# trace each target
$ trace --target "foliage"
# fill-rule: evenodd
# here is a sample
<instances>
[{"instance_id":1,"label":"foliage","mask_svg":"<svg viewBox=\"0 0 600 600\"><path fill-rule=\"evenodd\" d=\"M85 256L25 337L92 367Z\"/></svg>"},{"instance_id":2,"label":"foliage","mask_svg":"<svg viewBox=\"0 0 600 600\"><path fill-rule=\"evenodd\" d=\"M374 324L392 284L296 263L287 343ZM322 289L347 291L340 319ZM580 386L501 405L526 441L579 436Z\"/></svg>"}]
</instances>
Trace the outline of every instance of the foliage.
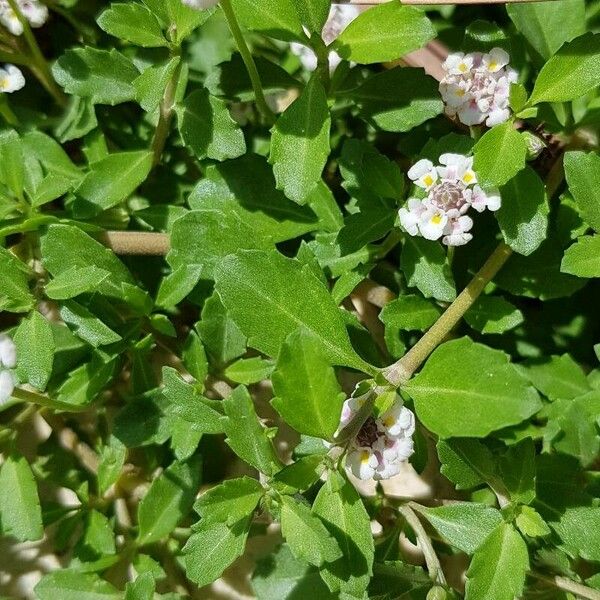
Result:
<instances>
[{"instance_id":1,"label":"foliage","mask_svg":"<svg viewBox=\"0 0 600 600\"><path fill-rule=\"evenodd\" d=\"M30 3L47 21L40 29L21 0L0 5L0 58L24 71L22 90L2 70L0 104L0 531L5 545L44 540L65 568L44 574L32 593L36 599L209 598L215 579L247 576L258 599L425 599L600 598L600 333L597 307L600 302L600 0L570 0L491 7L411 7L392 0L360 12L347 4L332 21L330 0L62 0ZM487 68L493 101L509 98L507 106L445 107L453 82L439 73ZM406 475L427 469L432 489L416 503ZM386 468L413 454L397 476ZM363 472L387 482L360 482ZM11 26L7 11L24 11ZM417 543L419 552L406 552L406 540ZM1 580L0 595L15 594Z\"/></svg>"}]
</instances>

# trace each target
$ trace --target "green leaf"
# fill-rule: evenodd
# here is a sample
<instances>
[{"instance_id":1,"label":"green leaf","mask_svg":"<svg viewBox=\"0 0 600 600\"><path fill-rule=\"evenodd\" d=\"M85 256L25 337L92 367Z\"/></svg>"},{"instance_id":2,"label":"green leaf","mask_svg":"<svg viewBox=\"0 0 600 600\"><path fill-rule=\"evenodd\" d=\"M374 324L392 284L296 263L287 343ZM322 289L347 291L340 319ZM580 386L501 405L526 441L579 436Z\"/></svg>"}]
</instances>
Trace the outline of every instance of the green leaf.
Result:
<instances>
[{"instance_id":1,"label":"green leaf","mask_svg":"<svg viewBox=\"0 0 600 600\"><path fill-rule=\"evenodd\" d=\"M277 356L280 348L287 336L301 326L318 338L325 356L332 364L346 366L372 373L372 368L356 355L351 345L342 316L332 299L327 289L312 273L309 267L303 266L296 260L284 257L276 251L266 252L250 250L226 257L215 271L216 288L223 302L242 331L247 337L251 346L270 356Z\"/></svg>"},{"instance_id":2,"label":"green leaf","mask_svg":"<svg viewBox=\"0 0 600 600\"><path fill-rule=\"evenodd\" d=\"M96 49L89 47L80 47L65 52L54 65L52 71L55 79L63 87L67 93L90 99L95 104L107 104L114 105L129 101L134 99L135 93L132 81L139 75L139 71L129 59L114 49L110 51Z\"/></svg>"},{"instance_id":3,"label":"green leaf","mask_svg":"<svg viewBox=\"0 0 600 600\"><path fill-rule=\"evenodd\" d=\"M287 41L296 39L301 40L306 39L295 4L297 0L232 0L232 6L237 17L246 28L260 32L268 36Z\"/></svg>"},{"instance_id":4,"label":"green leaf","mask_svg":"<svg viewBox=\"0 0 600 600\"><path fill-rule=\"evenodd\" d=\"M340 476L336 476L332 473L327 481L320 490L314 502L313 513L321 519L342 550L342 556L334 562L328 562L321 571L321 575L331 591L347 594L354 598L362 598L367 588L373 571L374 549L373 536L371 532L370 519L361 498L351 483L346 480L339 482Z\"/></svg>"},{"instance_id":5,"label":"green leaf","mask_svg":"<svg viewBox=\"0 0 600 600\"><path fill-rule=\"evenodd\" d=\"M243 554L251 519L247 517L240 520L230 527L223 523L206 523L202 521L196 526L193 533L183 549L187 576L200 587L209 584L219 577L223 572L235 559Z\"/></svg>"},{"instance_id":6,"label":"green leaf","mask_svg":"<svg viewBox=\"0 0 600 600\"><path fill-rule=\"evenodd\" d=\"M549 208L544 183L532 168L526 166L501 188L502 204L496 215L499 224L505 241L514 251L527 256L533 253L547 237Z\"/></svg>"},{"instance_id":7,"label":"green leaf","mask_svg":"<svg viewBox=\"0 0 600 600\"><path fill-rule=\"evenodd\" d=\"M198 159L211 158L217 160L223 160L235 158L245 153L246 147L243 133L237 124L231 117L225 102L209 94L206 89L202 88L196 90L186 97L182 104L176 107L178 126L184 144L190 148Z\"/></svg>"},{"instance_id":8,"label":"green leaf","mask_svg":"<svg viewBox=\"0 0 600 600\"><path fill-rule=\"evenodd\" d=\"M0 133L0 181L6 184L13 194L19 199L23 199L24 179L24 165L23 146L19 135L13 130L8 130Z\"/></svg>"},{"instance_id":9,"label":"green leaf","mask_svg":"<svg viewBox=\"0 0 600 600\"><path fill-rule=\"evenodd\" d=\"M277 367L272 377L273 388L275 396L271 402L273 406L286 422L300 433L331 440L339 424L341 411L345 396L336 378L335 373L324 354L321 342L306 330L299 329L288 336L281 348L277 363Z\"/></svg>"},{"instance_id":10,"label":"green leaf","mask_svg":"<svg viewBox=\"0 0 600 600\"><path fill-rule=\"evenodd\" d=\"M563 255L563 250L558 240L550 236L536 251L527 257L515 253L494 279L495 283L500 287L516 295L538 298L544 300L569 296L585 285L585 282L571 275L560 272L560 266Z\"/></svg>"},{"instance_id":11,"label":"green leaf","mask_svg":"<svg viewBox=\"0 0 600 600\"><path fill-rule=\"evenodd\" d=\"M583 219L600 234L600 156L593 152L587 153L579 151L570 151L565 153L564 160L565 175L571 192L578 206Z\"/></svg>"},{"instance_id":12,"label":"green leaf","mask_svg":"<svg viewBox=\"0 0 600 600\"><path fill-rule=\"evenodd\" d=\"M561 263L561 272L584 278L593 278L600 277L600 235L597 234L592 236L582 236L577 239L576 243L568 248Z\"/></svg>"},{"instance_id":13,"label":"green leaf","mask_svg":"<svg viewBox=\"0 0 600 600\"><path fill-rule=\"evenodd\" d=\"M152 166L152 153L147 151L139 151L137 152L123 152L111 154L105 158L92 164L89 171L75 191L80 203L77 210L86 215L91 216L108 209L126 200L147 177Z\"/></svg>"},{"instance_id":14,"label":"green leaf","mask_svg":"<svg viewBox=\"0 0 600 600\"><path fill-rule=\"evenodd\" d=\"M543 2L527 4L507 4L506 8L509 16L518 30L538 53L547 61L563 44L584 33L585 29L585 0L560 0L552 2Z\"/></svg>"},{"instance_id":15,"label":"green leaf","mask_svg":"<svg viewBox=\"0 0 600 600\"><path fill-rule=\"evenodd\" d=\"M266 429L261 425L256 414L251 396L244 386L238 386L223 402L226 418L224 422L227 443L238 456L264 474L270 475L279 468L279 463Z\"/></svg>"},{"instance_id":16,"label":"green leaf","mask_svg":"<svg viewBox=\"0 0 600 600\"><path fill-rule=\"evenodd\" d=\"M535 497L535 447L531 438L526 438L515 445L511 446L501 459L499 466L502 481L508 491L512 501L527 504L531 503Z\"/></svg>"},{"instance_id":17,"label":"green leaf","mask_svg":"<svg viewBox=\"0 0 600 600\"><path fill-rule=\"evenodd\" d=\"M33 307L34 301L34 297L29 288L29 269L14 254L0 246L0 311L15 312L28 312Z\"/></svg>"},{"instance_id":18,"label":"green leaf","mask_svg":"<svg viewBox=\"0 0 600 600\"><path fill-rule=\"evenodd\" d=\"M97 21L99 27L108 33L114 36L143 47L154 47L167 46L168 44L162 32L160 24L154 15L144 5L133 2L127 3L114 3L100 15Z\"/></svg>"},{"instance_id":19,"label":"green leaf","mask_svg":"<svg viewBox=\"0 0 600 600\"><path fill-rule=\"evenodd\" d=\"M565 545L569 553L587 560L596 561L600 561L600 507L575 506L568 508L560 518L560 522L551 524L552 527L560 537Z\"/></svg>"},{"instance_id":20,"label":"green leaf","mask_svg":"<svg viewBox=\"0 0 600 600\"><path fill-rule=\"evenodd\" d=\"M403 66L384 71L370 77L350 94L359 107L361 116L385 131L398 132L408 131L443 112L444 106L439 94L437 81L432 77L426 75L422 69L405 67ZM418 95L414 94L415 89L419 91Z\"/></svg>"},{"instance_id":21,"label":"green leaf","mask_svg":"<svg viewBox=\"0 0 600 600\"><path fill-rule=\"evenodd\" d=\"M432 588L433 582L423 569L398 561L388 561L374 564L374 574L369 587L369 598L379 600L422 599L426 598L427 592ZM433 600L438 600L434 595Z\"/></svg>"},{"instance_id":22,"label":"green leaf","mask_svg":"<svg viewBox=\"0 0 600 600\"><path fill-rule=\"evenodd\" d=\"M12 454L7 456L0 468L0 519L3 534L11 536L22 542L27 541L36 541L42 538L44 533L39 498L35 480L27 460L22 456Z\"/></svg>"},{"instance_id":23,"label":"green leaf","mask_svg":"<svg viewBox=\"0 0 600 600\"><path fill-rule=\"evenodd\" d=\"M225 376L230 380L241 384L248 385L269 379L275 368L273 361L263 359L259 357L254 357L246 359L240 359L225 369Z\"/></svg>"},{"instance_id":24,"label":"green leaf","mask_svg":"<svg viewBox=\"0 0 600 600\"><path fill-rule=\"evenodd\" d=\"M97 475L98 485L100 493L104 494L118 479L120 475L127 456L127 449L115 436L111 435L107 443L101 447L99 454L100 458Z\"/></svg>"},{"instance_id":25,"label":"green leaf","mask_svg":"<svg viewBox=\"0 0 600 600\"><path fill-rule=\"evenodd\" d=\"M132 82L135 90L135 99L145 111L150 113L157 109L164 95L166 89L181 62L180 57L175 57L165 62L150 66L146 69Z\"/></svg>"},{"instance_id":26,"label":"green leaf","mask_svg":"<svg viewBox=\"0 0 600 600\"><path fill-rule=\"evenodd\" d=\"M176 270L184 268L189 269L199 269L203 278L208 278L213 276L216 267L223 258L240 250L254 249L268 250L274 246L272 240L265 238L235 212L220 208L205 208L189 212L174 223L171 235L171 248L167 260ZM202 245L197 243L197 239L203 239Z\"/></svg>"},{"instance_id":27,"label":"green leaf","mask_svg":"<svg viewBox=\"0 0 600 600\"><path fill-rule=\"evenodd\" d=\"M513 329L524 322L524 317L521 311L505 299L499 296L481 296L465 314L464 319L472 328L484 334L500 334Z\"/></svg>"},{"instance_id":28,"label":"green leaf","mask_svg":"<svg viewBox=\"0 0 600 600\"><path fill-rule=\"evenodd\" d=\"M473 168L477 175L480 182L496 186L503 186L520 171L526 166L527 147L524 138L514 128L514 124L510 121L494 127L486 132L473 147L474 159Z\"/></svg>"},{"instance_id":29,"label":"green leaf","mask_svg":"<svg viewBox=\"0 0 600 600\"><path fill-rule=\"evenodd\" d=\"M55 600L59 598L63 600L118 600L122 598L122 594L117 589L94 573L83 573L79 570L62 569L50 573L44 576L35 588L36 597L40 600Z\"/></svg>"},{"instance_id":30,"label":"green leaf","mask_svg":"<svg viewBox=\"0 0 600 600\"><path fill-rule=\"evenodd\" d=\"M397 299L390 302L385 305L379 316L380 320L387 326L398 330L415 331L425 331L438 319L442 311L436 304L417 295L411 294L401 296Z\"/></svg>"},{"instance_id":31,"label":"green leaf","mask_svg":"<svg viewBox=\"0 0 600 600\"><path fill-rule=\"evenodd\" d=\"M529 506L519 506L519 513L515 520L515 524L521 533L530 537L543 537L552 533L550 528L535 509Z\"/></svg>"},{"instance_id":32,"label":"green leaf","mask_svg":"<svg viewBox=\"0 0 600 600\"><path fill-rule=\"evenodd\" d=\"M275 243L288 240L319 228L320 224L312 210L306 206L302 207L286 198L282 192L277 190L272 168L263 157L251 153L234 160L224 162L207 168L204 179L199 182L187 200L191 209L209 209L218 210L225 214L221 217L231 224L234 219L247 225L255 231L254 236ZM335 219L337 214L331 215L333 209L327 205L329 198L322 197L331 193L325 184L321 182L307 200L307 204L317 212L316 203L326 204L327 220ZM341 220L341 214L334 199L332 200Z\"/></svg>"},{"instance_id":33,"label":"green leaf","mask_svg":"<svg viewBox=\"0 0 600 600\"><path fill-rule=\"evenodd\" d=\"M291 464L278 471L273 478L273 482L276 489L281 493L288 494L292 494L309 489L314 484L318 481L325 469L322 455L318 454L312 454L303 457ZM317 438L310 438L316 441Z\"/></svg>"},{"instance_id":34,"label":"green leaf","mask_svg":"<svg viewBox=\"0 0 600 600\"><path fill-rule=\"evenodd\" d=\"M482 544L491 533L502 521L502 516L499 510L481 504L466 502L456 502L447 505L434 508L428 508L417 505L413 507L427 519L436 530L452 545L468 554L473 554Z\"/></svg>"},{"instance_id":35,"label":"green leaf","mask_svg":"<svg viewBox=\"0 0 600 600\"><path fill-rule=\"evenodd\" d=\"M190 294L200 279L203 269L202 265L193 264L182 264L175 268L167 277L162 280L157 296L156 305L166 308L173 308L183 300L189 294Z\"/></svg>"},{"instance_id":36,"label":"green leaf","mask_svg":"<svg viewBox=\"0 0 600 600\"><path fill-rule=\"evenodd\" d=\"M173 531L177 525L189 512L193 503L199 486L202 462L201 457L197 456L185 462L175 462L153 481L148 491L138 506L138 543L144 545L159 541Z\"/></svg>"},{"instance_id":37,"label":"green leaf","mask_svg":"<svg viewBox=\"0 0 600 600\"><path fill-rule=\"evenodd\" d=\"M361 64L366 64L390 61L399 58L408 53L422 47L436 35L435 29L432 24L422 11L415 8L401 5L395 2L390 2L376 6L364 12L347 27L337 39L333 46L342 58Z\"/></svg>"},{"instance_id":38,"label":"green leaf","mask_svg":"<svg viewBox=\"0 0 600 600\"><path fill-rule=\"evenodd\" d=\"M18 364L17 369L20 381L28 383L40 391L44 391L52 373L55 349L54 338L50 322L37 311L33 311L28 318L21 321L13 339L17 347Z\"/></svg>"},{"instance_id":39,"label":"green leaf","mask_svg":"<svg viewBox=\"0 0 600 600\"><path fill-rule=\"evenodd\" d=\"M495 467L494 458L489 449L482 443L477 440L468 438L457 438L446 440L439 440L437 446L438 455L442 464L441 473L456 485L457 490L473 488L489 481L493 481L495 477Z\"/></svg>"},{"instance_id":40,"label":"green leaf","mask_svg":"<svg viewBox=\"0 0 600 600\"><path fill-rule=\"evenodd\" d=\"M199 393L194 386L182 380L175 369L165 366L162 371L163 377L163 395L167 402L164 409L167 414L183 420L191 430L201 433L215 434L224 432L220 403L208 400Z\"/></svg>"},{"instance_id":41,"label":"green leaf","mask_svg":"<svg viewBox=\"0 0 600 600\"><path fill-rule=\"evenodd\" d=\"M196 326L206 350L215 366L219 367L244 354L246 350L246 338L232 319L220 300L219 295L215 292L205 303L201 315L202 319Z\"/></svg>"},{"instance_id":42,"label":"green leaf","mask_svg":"<svg viewBox=\"0 0 600 600\"><path fill-rule=\"evenodd\" d=\"M109 345L121 341L122 337L105 324L84 306L72 300L69 300L64 302L60 308L60 313L62 320L73 328L76 335L87 342L95 348L105 345Z\"/></svg>"},{"instance_id":43,"label":"green leaf","mask_svg":"<svg viewBox=\"0 0 600 600\"><path fill-rule=\"evenodd\" d=\"M417 287L425 297L451 303L456 297L456 290L451 271L445 252L440 244L417 237L405 236L400 262L400 266L410 287Z\"/></svg>"},{"instance_id":44,"label":"green leaf","mask_svg":"<svg viewBox=\"0 0 600 600\"><path fill-rule=\"evenodd\" d=\"M291 552L288 545L284 544L274 553L259 561L252 577L252 588L258 600L291 600L309 597L313 600L335 600L338 596L330 593L319 575L319 571L304 561L296 559Z\"/></svg>"},{"instance_id":45,"label":"green leaf","mask_svg":"<svg viewBox=\"0 0 600 600\"><path fill-rule=\"evenodd\" d=\"M95 291L111 274L107 271L92 265L85 267L81 267L75 266L67 270L60 273L45 286L45 294L50 298L56 300L64 300L73 298L83 293Z\"/></svg>"},{"instance_id":46,"label":"green leaf","mask_svg":"<svg viewBox=\"0 0 600 600\"><path fill-rule=\"evenodd\" d=\"M308 506L288 496L282 496L281 501L281 531L295 557L319 567L326 563L332 562L341 557L342 553L336 539L332 537L321 520L313 514Z\"/></svg>"},{"instance_id":47,"label":"green leaf","mask_svg":"<svg viewBox=\"0 0 600 600\"><path fill-rule=\"evenodd\" d=\"M512 525L502 522L489 536L475 553L467 574L466 592L465 600L487 600L492 597L496 600L512 600L516 597L520 597L523 590L526 574L529 569L529 559L527 546L522 538Z\"/></svg>"},{"instance_id":48,"label":"green leaf","mask_svg":"<svg viewBox=\"0 0 600 600\"><path fill-rule=\"evenodd\" d=\"M227 480L202 494L194 505L194 509L202 518L203 523L215 523L220 522L225 523L229 526L253 513L264 494L265 490L257 480L246 477Z\"/></svg>"},{"instance_id":49,"label":"green leaf","mask_svg":"<svg viewBox=\"0 0 600 600\"><path fill-rule=\"evenodd\" d=\"M296 8L299 17L302 23L311 31L320 35L330 12L331 0L292 0Z\"/></svg>"},{"instance_id":50,"label":"green leaf","mask_svg":"<svg viewBox=\"0 0 600 600\"><path fill-rule=\"evenodd\" d=\"M419 374L406 384L404 389L414 399L417 415L426 427L442 437L484 437L493 431L519 423L533 415L541 408L541 402L537 393L509 361L509 356L502 352L474 342L468 336L442 344L433 353ZM460 356L461 370L454 367L456 356Z\"/></svg>"},{"instance_id":51,"label":"green leaf","mask_svg":"<svg viewBox=\"0 0 600 600\"><path fill-rule=\"evenodd\" d=\"M537 78L529 103L534 104L542 102L566 102L579 98L600 85L600 35L589 32L565 44L561 48L542 68Z\"/></svg>"},{"instance_id":52,"label":"green leaf","mask_svg":"<svg viewBox=\"0 0 600 600\"><path fill-rule=\"evenodd\" d=\"M124 600L154 600L155 585L155 581L152 573L148 572L140 573L135 580L127 582L125 589L125 595Z\"/></svg>"},{"instance_id":53,"label":"green leaf","mask_svg":"<svg viewBox=\"0 0 600 600\"><path fill-rule=\"evenodd\" d=\"M300 204L305 204L310 193L313 192L321 178L330 150L329 136L331 121L326 94L318 78L313 76L298 99L292 103L276 122L272 135L270 158L278 188L282 190L288 198Z\"/></svg>"},{"instance_id":54,"label":"green leaf","mask_svg":"<svg viewBox=\"0 0 600 600\"><path fill-rule=\"evenodd\" d=\"M525 364L523 372L536 388L550 400L573 399L592 390L582 368L567 354L561 356L552 356L538 360L532 360Z\"/></svg>"}]
</instances>

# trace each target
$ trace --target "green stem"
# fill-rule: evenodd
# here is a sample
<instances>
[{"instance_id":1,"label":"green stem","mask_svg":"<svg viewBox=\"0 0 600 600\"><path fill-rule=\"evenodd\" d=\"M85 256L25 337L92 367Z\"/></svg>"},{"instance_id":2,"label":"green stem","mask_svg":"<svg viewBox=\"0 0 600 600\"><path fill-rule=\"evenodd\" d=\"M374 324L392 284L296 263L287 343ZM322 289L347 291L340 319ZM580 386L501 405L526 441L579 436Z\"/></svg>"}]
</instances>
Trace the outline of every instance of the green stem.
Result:
<instances>
[{"instance_id":1,"label":"green stem","mask_svg":"<svg viewBox=\"0 0 600 600\"><path fill-rule=\"evenodd\" d=\"M0 99L0 114L4 119L8 125L15 127L19 125L19 121L17 117L12 110L9 104L5 94L1 94Z\"/></svg>"},{"instance_id":2,"label":"green stem","mask_svg":"<svg viewBox=\"0 0 600 600\"><path fill-rule=\"evenodd\" d=\"M153 166L157 166L160 161L170 130L177 88L182 68L182 62L180 61L167 85L163 98L161 101L159 111L159 118L151 145L151 149L153 153Z\"/></svg>"},{"instance_id":3,"label":"green stem","mask_svg":"<svg viewBox=\"0 0 600 600\"><path fill-rule=\"evenodd\" d=\"M17 4L16 0L7 0L23 27L23 34L31 53L32 57L33 63L30 67L32 71L46 89L61 107L66 107L67 103L67 99L54 80L49 66L44 56L41 51L27 19L22 14Z\"/></svg>"},{"instance_id":4,"label":"green stem","mask_svg":"<svg viewBox=\"0 0 600 600\"><path fill-rule=\"evenodd\" d=\"M582 599L589 600L600 600L600 591L595 590L584 585L576 582L565 577L557 576L548 576L534 572L530 572L531 576L545 583L563 591L571 593Z\"/></svg>"},{"instance_id":5,"label":"green stem","mask_svg":"<svg viewBox=\"0 0 600 600\"><path fill-rule=\"evenodd\" d=\"M331 86L331 79L329 61L329 51L326 45L320 35L314 32L310 39L311 46L317 57L317 72L327 93Z\"/></svg>"},{"instance_id":6,"label":"green stem","mask_svg":"<svg viewBox=\"0 0 600 600\"><path fill-rule=\"evenodd\" d=\"M404 357L392 365L383 370L383 374L389 383L397 387L407 382L413 374L433 351L446 337L456 325L512 254L511 248L502 242L491 255L477 274L436 322Z\"/></svg>"},{"instance_id":7,"label":"green stem","mask_svg":"<svg viewBox=\"0 0 600 600\"><path fill-rule=\"evenodd\" d=\"M231 32L244 62L250 78L254 92L257 107L267 122L272 124L276 121L276 116L267 104L259 74L255 63L251 53L247 45L231 4L231 0L221 0L221 6L226 18Z\"/></svg>"},{"instance_id":8,"label":"green stem","mask_svg":"<svg viewBox=\"0 0 600 600\"><path fill-rule=\"evenodd\" d=\"M15 388L12 394L12 397L22 401L31 403L39 406L67 412L83 412L90 409L89 405L79 406L60 402L53 400L47 396L19 388Z\"/></svg>"},{"instance_id":9,"label":"green stem","mask_svg":"<svg viewBox=\"0 0 600 600\"><path fill-rule=\"evenodd\" d=\"M427 569L432 580L443 586L446 586L446 580L438 558L432 545L431 540L413 509L408 505L403 505L397 509L413 530L416 535L426 563Z\"/></svg>"}]
</instances>

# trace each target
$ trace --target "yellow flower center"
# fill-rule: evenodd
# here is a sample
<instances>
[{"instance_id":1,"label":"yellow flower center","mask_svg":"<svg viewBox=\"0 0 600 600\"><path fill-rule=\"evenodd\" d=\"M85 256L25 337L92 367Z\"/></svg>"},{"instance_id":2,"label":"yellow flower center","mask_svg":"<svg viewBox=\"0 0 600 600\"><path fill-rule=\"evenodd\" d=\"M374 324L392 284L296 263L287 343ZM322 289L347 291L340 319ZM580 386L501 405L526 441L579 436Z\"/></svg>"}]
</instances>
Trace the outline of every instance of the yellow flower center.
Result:
<instances>
[{"instance_id":1,"label":"yellow flower center","mask_svg":"<svg viewBox=\"0 0 600 600\"><path fill-rule=\"evenodd\" d=\"M363 451L361 457L361 461L363 464L368 463L368 462L370 458L370 453L367 451Z\"/></svg>"},{"instance_id":2,"label":"yellow flower center","mask_svg":"<svg viewBox=\"0 0 600 600\"><path fill-rule=\"evenodd\" d=\"M439 213L437 213L433 215L431 219L431 222L436 225L440 224L442 220L442 215Z\"/></svg>"},{"instance_id":3,"label":"yellow flower center","mask_svg":"<svg viewBox=\"0 0 600 600\"><path fill-rule=\"evenodd\" d=\"M434 182L433 177L429 174L427 174L423 179L424 184L427 186L431 186Z\"/></svg>"},{"instance_id":4,"label":"yellow flower center","mask_svg":"<svg viewBox=\"0 0 600 600\"><path fill-rule=\"evenodd\" d=\"M491 61L488 66L488 68L490 71L494 71L497 69L498 65L499 64L495 61Z\"/></svg>"},{"instance_id":5,"label":"yellow flower center","mask_svg":"<svg viewBox=\"0 0 600 600\"><path fill-rule=\"evenodd\" d=\"M464 183L468 184L469 183L473 181L474 177L472 173L470 172L468 172L464 174L463 179Z\"/></svg>"},{"instance_id":6,"label":"yellow flower center","mask_svg":"<svg viewBox=\"0 0 600 600\"><path fill-rule=\"evenodd\" d=\"M458 70L463 73L467 72L469 70L467 65L463 62L464 63L460 63L458 67Z\"/></svg>"},{"instance_id":7,"label":"yellow flower center","mask_svg":"<svg viewBox=\"0 0 600 600\"><path fill-rule=\"evenodd\" d=\"M4 90L8 88L9 86L9 79L6 77L4 77L0 79L0 90Z\"/></svg>"}]
</instances>

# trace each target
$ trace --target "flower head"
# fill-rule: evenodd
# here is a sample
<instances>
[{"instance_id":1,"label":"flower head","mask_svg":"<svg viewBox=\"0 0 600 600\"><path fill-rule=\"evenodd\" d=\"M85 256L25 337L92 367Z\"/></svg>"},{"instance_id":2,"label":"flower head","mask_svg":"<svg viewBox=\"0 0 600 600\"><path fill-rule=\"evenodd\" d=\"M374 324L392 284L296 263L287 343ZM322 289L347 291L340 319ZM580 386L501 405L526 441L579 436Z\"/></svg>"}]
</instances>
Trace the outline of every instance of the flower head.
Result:
<instances>
[{"instance_id":1,"label":"flower head","mask_svg":"<svg viewBox=\"0 0 600 600\"><path fill-rule=\"evenodd\" d=\"M359 7L352 5L346 5L332 4L329 15L322 32L322 38L326 45L331 44L360 13ZM290 46L292 53L298 56L303 66L306 70L313 71L317 68L317 57L311 48L297 42L293 42ZM335 52L330 52L329 57L329 66L331 71L335 70L342 60L340 56Z\"/></svg>"},{"instance_id":2,"label":"flower head","mask_svg":"<svg viewBox=\"0 0 600 600\"><path fill-rule=\"evenodd\" d=\"M411 236L421 236L429 240L441 239L444 244L450 246L459 246L468 243L472 238L470 231L473 226L473 220L466 214L471 207L480 212L486 209L493 211L500 209L501 201L499 193L495 190L484 191L478 183L477 175L473 169L473 158L458 154L447 153L440 156L439 165L435 166L430 160L424 159L417 162L408 172L408 176L417 186L426 190L427 198L409 198L405 206L399 209L400 226Z\"/></svg>"},{"instance_id":3,"label":"flower head","mask_svg":"<svg viewBox=\"0 0 600 600\"><path fill-rule=\"evenodd\" d=\"M12 369L16 368L17 358L16 346L11 338L4 334L0 334L0 405L4 404L11 396L17 383L16 377Z\"/></svg>"},{"instance_id":4,"label":"flower head","mask_svg":"<svg viewBox=\"0 0 600 600\"><path fill-rule=\"evenodd\" d=\"M350 444L346 459L346 466L355 476L362 480L375 479L387 479L399 473L401 463L407 460L413 454L413 445L412 436L415 430L415 418L413 413L404 406L401 398L397 395L394 403L387 411L377 417L371 416L366 420ZM354 417L361 408L360 398L350 398L344 404L340 425L340 429L344 428Z\"/></svg>"},{"instance_id":5,"label":"flower head","mask_svg":"<svg viewBox=\"0 0 600 600\"><path fill-rule=\"evenodd\" d=\"M20 69L13 65L7 64L4 68L0 68L0 93L12 93L23 88L25 84L25 79Z\"/></svg>"},{"instance_id":6,"label":"flower head","mask_svg":"<svg viewBox=\"0 0 600 600\"><path fill-rule=\"evenodd\" d=\"M32 27L37 28L42 26L47 21L49 14L47 6L36 0L16 0L19 10ZM0 0L0 23L12 34L18 36L23 33L23 25L15 12L12 8L7 0Z\"/></svg>"},{"instance_id":7,"label":"flower head","mask_svg":"<svg viewBox=\"0 0 600 600\"><path fill-rule=\"evenodd\" d=\"M510 84L517 81L517 72L509 66L509 55L502 48L494 48L488 54L478 53L467 54L457 53L449 55L443 65L445 75L440 84L439 89L446 106L446 113L452 117L456 116L463 124L474 125L484 123L490 127L505 121L510 117L509 102Z\"/></svg>"},{"instance_id":8,"label":"flower head","mask_svg":"<svg viewBox=\"0 0 600 600\"><path fill-rule=\"evenodd\" d=\"M205 10L212 7L216 6L219 2L219 0L181 0L184 4L194 9L199 10Z\"/></svg>"}]
</instances>

